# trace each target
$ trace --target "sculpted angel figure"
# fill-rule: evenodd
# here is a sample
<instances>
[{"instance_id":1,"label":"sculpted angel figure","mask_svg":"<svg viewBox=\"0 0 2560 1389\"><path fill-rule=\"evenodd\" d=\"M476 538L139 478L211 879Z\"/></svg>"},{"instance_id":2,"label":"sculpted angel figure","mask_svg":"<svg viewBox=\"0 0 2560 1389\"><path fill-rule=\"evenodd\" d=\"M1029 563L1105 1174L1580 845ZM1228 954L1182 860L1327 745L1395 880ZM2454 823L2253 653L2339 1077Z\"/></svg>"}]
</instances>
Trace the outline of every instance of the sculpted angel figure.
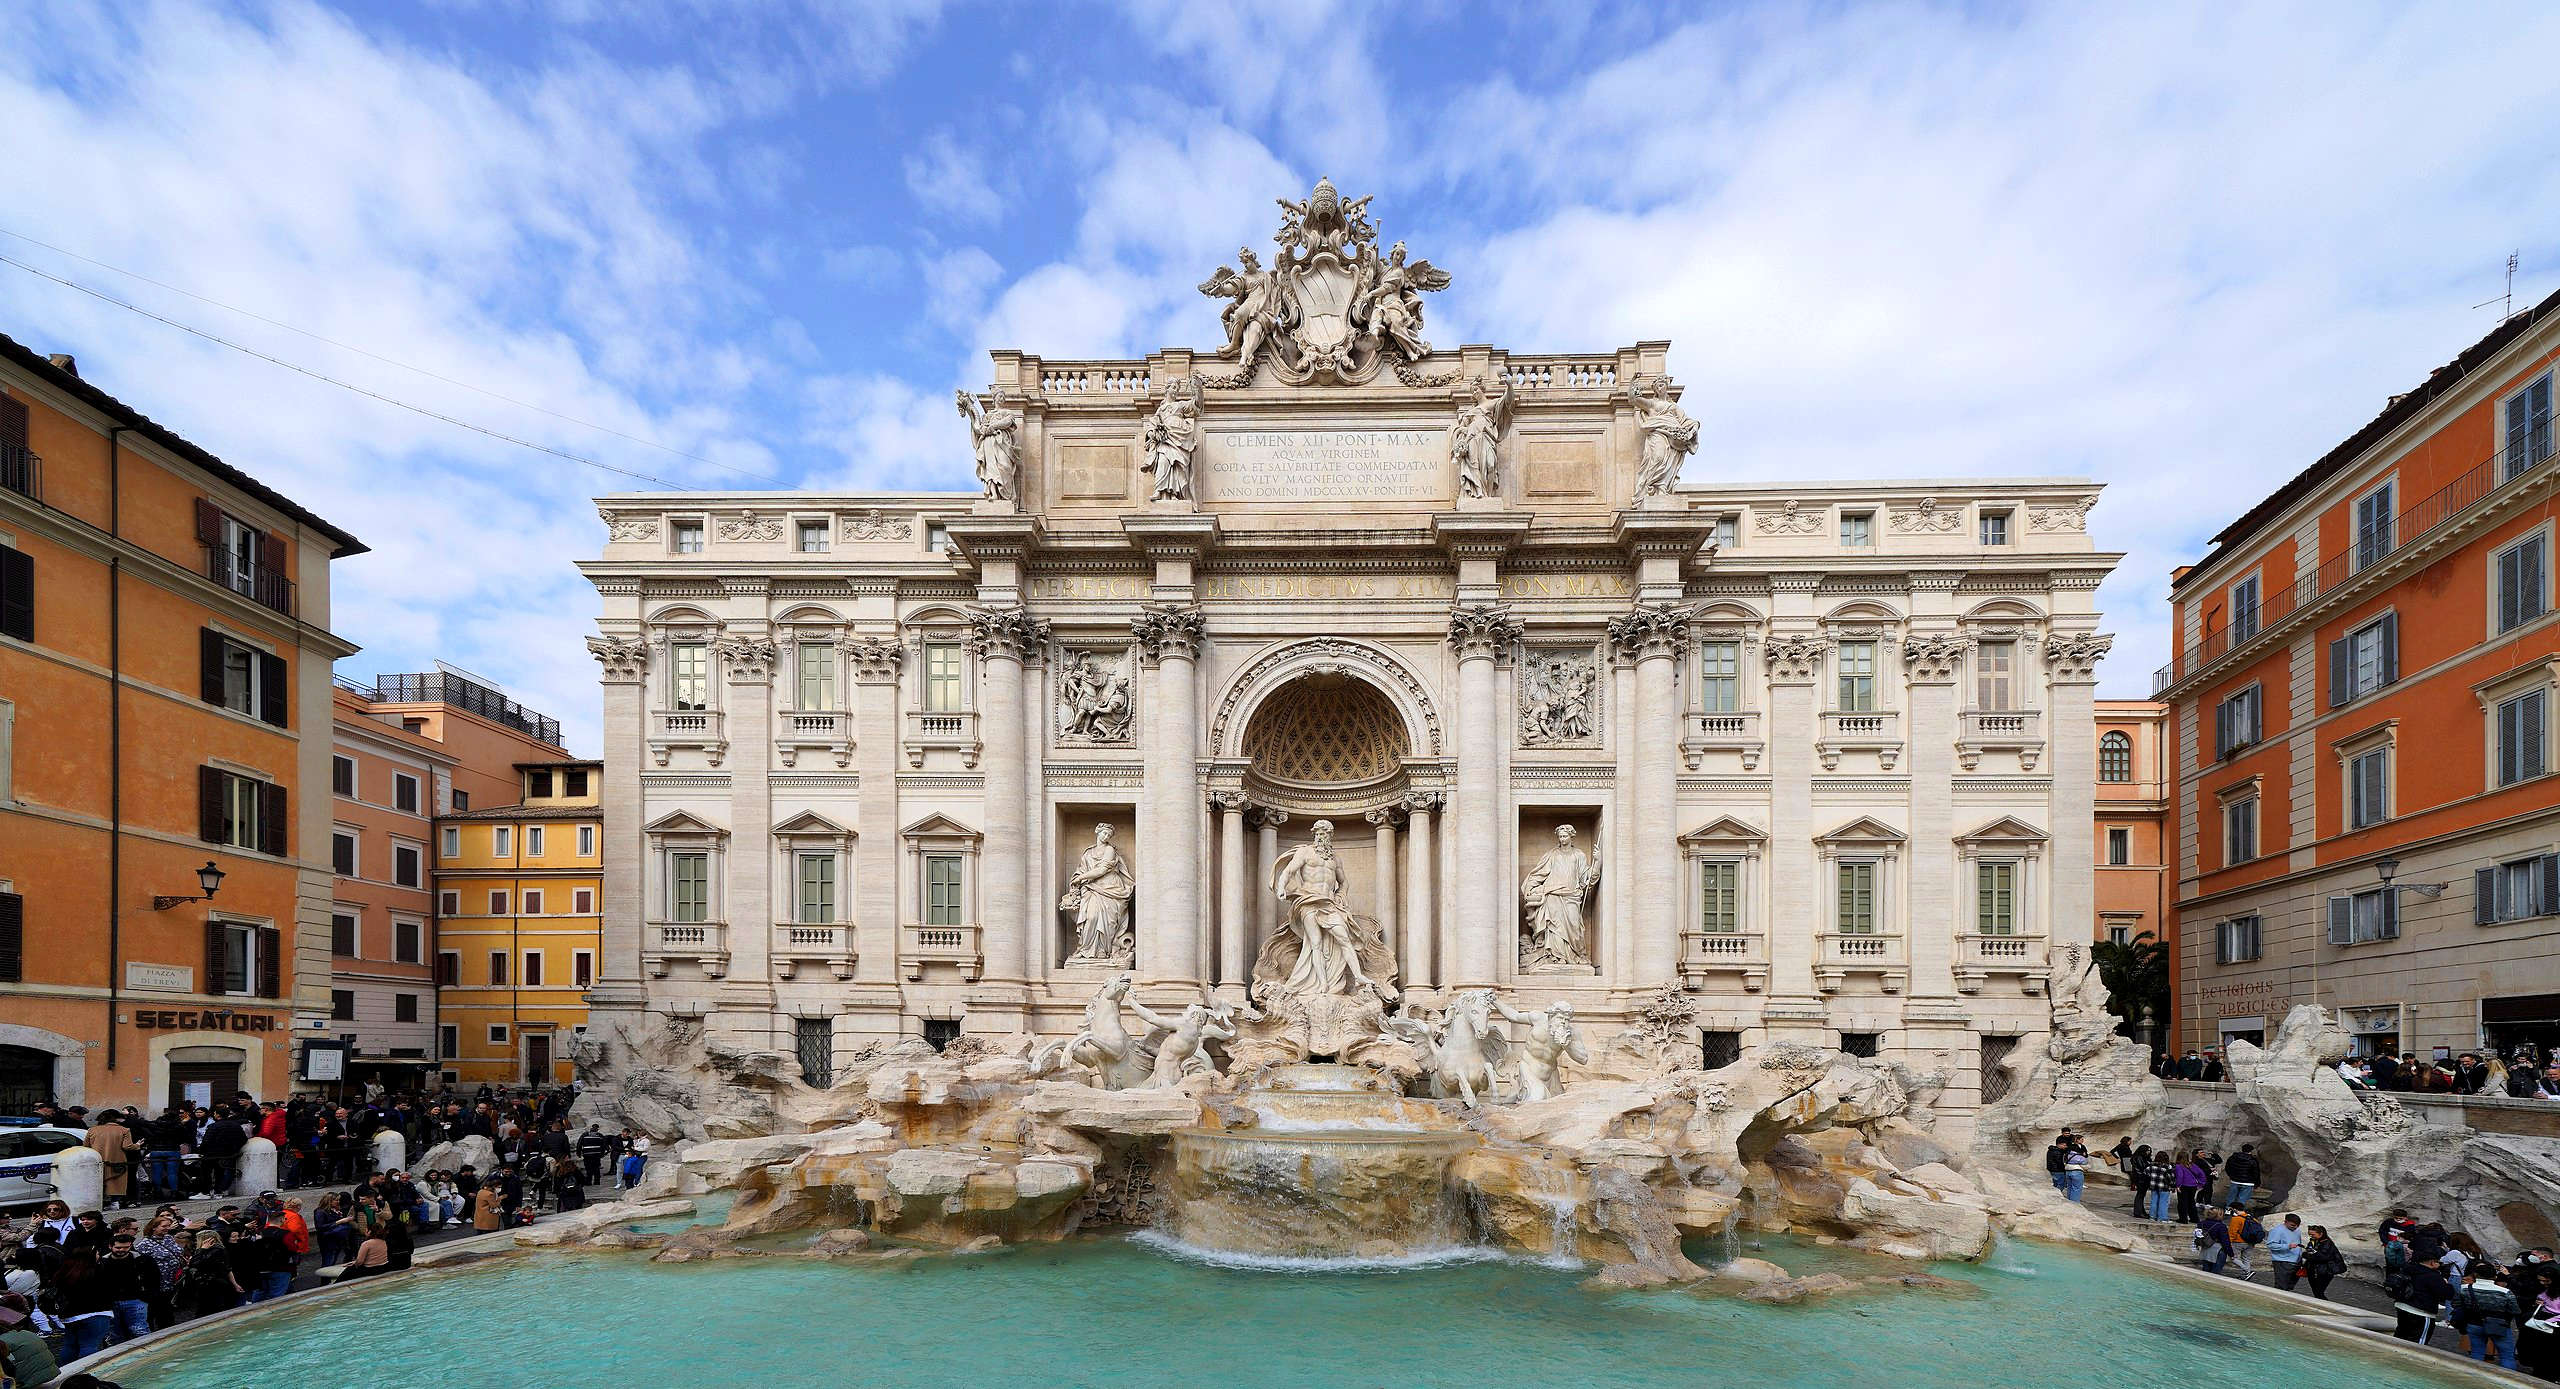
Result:
<instances>
[{"instance_id":1,"label":"sculpted angel figure","mask_svg":"<svg viewBox=\"0 0 2560 1389\"><path fill-rule=\"evenodd\" d=\"M1649 383L1639 384L1630 394L1643 438L1635 501L1671 491L1686 456L1698 446L1699 426L1668 395L1668 378L1656 376Z\"/></svg>"},{"instance_id":2,"label":"sculpted angel figure","mask_svg":"<svg viewBox=\"0 0 2560 1389\"><path fill-rule=\"evenodd\" d=\"M1175 382L1162 402L1141 427L1140 442L1154 480L1152 500L1182 500L1191 497L1193 455L1201 439L1201 411L1196 377L1182 377Z\"/></svg>"},{"instance_id":3,"label":"sculpted angel figure","mask_svg":"<svg viewBox=\"0 0 2560 1389\"><path fill-rule=\"evenodd\" d=\"M1556 847L1545 854L1522 882L1520 892L1526 920L1526 936L1521 947L1524 967L1588 965L1585 922L1586 904L1600 877L1597 862L1576 844L1577 832L1572 825L1559 825L1555 831Z\"/></svg>"},{"instance_id":4,"label":"sculpted angel figure","mask_svg":"<svg viewBox=\"0 0 2560 1389\"><path fill-rule=\"evenodd\" d=\"M1558 1000L1542 1012L1522 1014L1496 996L1492 1005L1504 1019L1528 1026L1519 1073L1519 1098L1524 1102L1536 1102L1564 1092L1564 1068L1566 1060L1587 1066L1591 1060L1572 1022L1572 1005Z\"/></svg>"},{"instance_id":5,"label":"sculpted angel figure","mask_svg":"<svg viewBox=\"0 0 2560 1389\"><path fill-rule=\"evenodd\" d=\"M1275 275L1261 266L1252 248L1244 247L1238 251L1239 270L1222 266L1198 289L1206 296L1230 299L1220 318L1229 338L1219 353L1250 365L1267 339L1280 283Z\"/></svg>"},{"instance_id":6,"label":"sculpted angel figure","mask_svg":"<svg viewBox=\"0 0 2560 1389\"><path fill-rule=\"evenodd\" d=\"M1479 384L1473 402L1461 405L1449 439L1450 454L1456 465L1460 496L1483 497L1499 491L1498 447L1506 425L1511 389L1505 380L1495 392Z\"/></svg>"},{"instance_id":7,"label":"sculpted angel figure","mask_svg":"<svg viewBox=\"0 0 2560 1389\"><path fill-rule=\"evenodd\" d=\"M1431 345L1420 336L1422 321L1421 292L1443 289L1452 281L1449 274L1432 266L1427 260L1415 260L1408 266L1405 242L1395 242L1384 264L1376 267L1367 327L1414 362L1430 355Z\"/></svg>"},{"instance_id":8,"label":"sculpted angel figure","mask_svg":"<svg viewBox=\"0 0 2560 1389\"><path fill-rule=\"evenodd\" d=\"M964 390L955 392L957 408L970 427L977 474L986 500L1011 500L1015 495L1018 474L1017 455L1017 429L1023 417L1020 412L1003 407L1000 399L993 409L982 408L974 396Z\"/></svg>"},{"instance_id":9,"label":"sculpted angel figure","mask_svg":"<svg viewBox=\"0 0 2560 1389\"><path fill-rule=\"evenodd\" d=\"M1096 843L1083 854L1060 899L1060 911L1073 913L1077 944L1067 963L1073 965L1125 963L1132 957L1133 941L1130 926L1130 903L1135 886L1125 861L1112 842L1116 830L1110 823L1096 825Z\"/></svg>"},{"instance_id":10,"label":"sculpted angel figure","mask_svg":"<svg viewBox=\"0 0 2560 1389\"><path fill-rule=\"evenodd\" d=\"M1297 946L1297 958L1280 986L1283 991L1337 995L1360 991L1391 999L1393 991L1373 979L1362 964L1354 918L1340 900L1347 879L1332 846L1333 828L1329 820L1317 820L1313 827L1313 842L1292 849L1275 865L1271 890L1286 906L1286 930Z\"/></svg>"}]
</instances>

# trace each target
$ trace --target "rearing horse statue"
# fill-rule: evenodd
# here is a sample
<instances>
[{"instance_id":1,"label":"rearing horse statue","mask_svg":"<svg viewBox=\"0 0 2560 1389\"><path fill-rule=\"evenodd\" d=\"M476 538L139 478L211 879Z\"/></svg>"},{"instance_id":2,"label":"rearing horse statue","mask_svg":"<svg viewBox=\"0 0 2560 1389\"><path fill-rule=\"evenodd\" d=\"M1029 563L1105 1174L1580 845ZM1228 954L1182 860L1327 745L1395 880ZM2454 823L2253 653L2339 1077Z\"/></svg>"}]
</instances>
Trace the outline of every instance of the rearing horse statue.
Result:
<instances>
[{"instance_id":1,"label":"rearing horse statue","mask_svg":"<svg viewBox=\"0 0 2560 1389\"><path fill-rule=\"evenodd\" d=\"M1507 1052L1509 1041L1494 1029L1493 994L1488 990L1471 990L1456 995L1445 1015L1436 1021L1399 1017L1383 1020L1388 1034L1422 1051L1432 1098L1445 1099L1454 1096L1471 1108L1479 1104L1479 1093L1489 1099L1494 1088L1497 1066Z\"/></svg>"}]
</instances>

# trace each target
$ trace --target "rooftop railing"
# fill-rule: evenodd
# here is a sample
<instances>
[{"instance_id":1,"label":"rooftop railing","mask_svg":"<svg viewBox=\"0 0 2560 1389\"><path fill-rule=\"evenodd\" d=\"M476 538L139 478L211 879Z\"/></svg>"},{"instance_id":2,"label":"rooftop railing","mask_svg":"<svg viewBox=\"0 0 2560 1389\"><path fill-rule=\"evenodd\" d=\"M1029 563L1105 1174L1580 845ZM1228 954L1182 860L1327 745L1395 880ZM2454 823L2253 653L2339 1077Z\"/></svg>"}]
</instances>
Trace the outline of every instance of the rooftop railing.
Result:
<instances>
[{"instance_id":1,"label":"rooftop railing","mask_svg":"<svg viewBox=\"0 0 2560 1389\"><path fill-rule=\"evenodd\" d=\"M483 717L554 746L561 745L561 724L473 680L443 672L377 675L373 687L345 681L346 687L385 703L439 703Z\"/></svg>"}]
</instances>

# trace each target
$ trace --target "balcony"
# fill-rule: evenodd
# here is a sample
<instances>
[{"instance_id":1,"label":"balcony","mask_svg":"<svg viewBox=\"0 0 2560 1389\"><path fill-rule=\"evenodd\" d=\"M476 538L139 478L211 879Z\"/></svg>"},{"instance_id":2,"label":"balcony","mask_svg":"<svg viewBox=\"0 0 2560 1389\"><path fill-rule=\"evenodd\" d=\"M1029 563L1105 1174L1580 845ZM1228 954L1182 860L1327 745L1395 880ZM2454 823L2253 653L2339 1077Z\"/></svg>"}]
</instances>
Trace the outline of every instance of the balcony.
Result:
<instances>
[{"instance_id":1,"label":"balcony","mask_svg":"<svg viewBox=\"0 0 2560 1389\"><path fill-rule=\"evenodd\" d=\"M672 710L653 712L650 717L648 745L655 766L668 766L670 751L680 748L702 749L712 767L721 766L729 744L725 736L724 712L719 710Z\"/></svg>"},{"instance_id":2,"label":"balcony","mask_svg":"<svg viewBox=\"0 0 2560 1389\"><path fill-rule=\"evenodd\" d=\"M1826 932L1820 935L1815 974L1818 988L1825 992L1836 992L1854 975L1877 975L1886 993L1903 993L1908 977L1908 964L1904 937L1897 935Z\"/></svg>"},{"instance_id":3,"label":"balcony","mask_svg":"<svg viewBox=\"0 0 2560 1389\"><path fill-rule=\"evenodd\" d=\"M236 592L277 613L290 617L296 614L296 587L282 571L243 557L224 545L209 543L206 547L206 576L215 583Z\"/></svg>"},{"instance_id":4,"label":"balcony","mask_svg":"<svg viewBox=\"0 0 2560 1389\"><path fill-rule=\"evenodd\" d=\"M796 978L801 964L824 965L839 980L851 980L857 956L852 926L844 924L779 923L774 928L773 958L777 975L786 980Z\"/></svg>"},{"instance_id":5,"label":"balcony","mask_svg":"<svg viewBox=\"0 0 2560 1389\"><path fill-rule=\"evenodd\" d=\"M0 489L16 493L36 501L42 501L42 459L29 449L18 446L0 446Z\"/></svg>"},{"instance_id":6,"label":"balcony","mask_svg":"<svg viewBox=\"0 0 2560 1389\"><path fill-rule=\"evenodd\" d=\"M775 742L779 765L785 768L796 767L799 754L804 751L814 751L832 757L835 766L842 768L850 765L853 746L853 717L849 713L781 711L775 714Z\"/></svg>"},{"instance_id":7,"label":"balcony","mask_svg":"<svg viewBox=\"0 0 2560 1389\"><path fill-rule=\"evenodd\" d=\"M707 979L725 979L730 959L725 922L690 923L649 922L646 929L642 962L651 978L665 978L673 961L689 961L698 965Z\"/></svg>"},{"instance_id":8,"label":"balcony","mask_svg":"<svg viewBox=\"0 0 2560 1389\"><path fill-rule=\"evenodd\" d=\"M2041 936L1964 934L1957 938L1955 978L1959 993L1976 994L1994 976L2017 976L2025 993L2040 993L2048 973L2047 941Z\"/></svg>"},{"instance_id":9,"label":"balcony","mask_svg":"<svg viewBox=\"0 0 2560 1389\"><path fill-rule=\"evenodd\" d=\"M1824 770L1836 770L1842 753L1850 751L1874 752L1878 757L1883 770L1890 771L1895 768L1903 747L1900 711L1825 711L1821 713L1816 749Z\"/></svg>"},{"instance_id":10,"label":"balcony","mask_svg":"<svg viewBox=\"0 0 2560 1389\"><path fill-rule=\"evenodd\" d=\"M1762 934L1693 931L1684 932L1680 969L1684 987L1693 990L1704 989L1711 974L1719 972L1739 974L1745 992L1760 992L1766 988L1768 973L1767 938Z\"/></svg>"},{"instance_id":11,"label":"balcony","mask_svg":"<svg viewBox=\"0 0 2560 1389\"><path fill-rule=\"evenodd\" d=\"M928 752L939 750L958 751L966 767L976 768L982 748L978 732L978 714L974 711L937 711L907 710L904 716L904 747L910 768L922 768Z\"/></svg>"},{"instance_id":12,"label":"balcony","mask_svg":"<svg viewBox=\"0 0 2560 1389\"><path fill-rule=\"evenodd\" d=\"M2015 752L2019 757L2022 771L2035 771L2045 747L2040 710L2023 710L1966 710L1959 713L1957 748L1960 766L1968 772L1976 769L1985 751Z\"/></svg>"},{"instance_id":13,"label":"balcony","mask_svg":"<svg viewBox=\"0 0 2560 1389\"><path fill-rule=\"evenodd\" d=\"M909 982L921 982L927 964L946 964L961 969L967 982L977 982L983 971L981 928L977 925L925 925L909 923L901 927L901 959Z\"/></svg>"},{"instance_id":14,"label":"balcony","mask_svg":"<svg viewBox=\"0 0 2560 1389\"><path fill-rule=\"evenodd\" d=\"M1751 771L1757 768L1765 748L1760 710L1691 714L1688 719L1688 730L1682 749L1690 771L1699 770L1706 754L1712 752L1738 754L1743 771Z\"/></svg>"}]
</instances>

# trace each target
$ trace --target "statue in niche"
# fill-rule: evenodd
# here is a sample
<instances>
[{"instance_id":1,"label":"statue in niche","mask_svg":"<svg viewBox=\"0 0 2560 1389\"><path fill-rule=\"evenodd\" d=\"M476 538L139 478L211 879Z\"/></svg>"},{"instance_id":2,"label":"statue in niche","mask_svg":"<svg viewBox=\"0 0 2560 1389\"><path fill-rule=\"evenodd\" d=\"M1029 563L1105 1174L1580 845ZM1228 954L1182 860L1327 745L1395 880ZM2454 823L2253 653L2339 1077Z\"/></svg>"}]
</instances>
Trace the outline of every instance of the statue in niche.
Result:
<instances>
[{"instance_id":1,"label":"statue in niche","mask_svg":"<svg viewBox=\"0 0 2560 1389\"><path fill-rule=\"evenodd\" d=\"M1285 906L1285 927L1266 944L1256 970L1256 980L1274 979L1280 993L1332 996L1373 995L1382 1001L1394 998L1394 990L1378 979L1364 963L1364 953L1382 961L1388 957L1382 935L1374 920L1354 917L1340 900L1347 880L1332 845L1333 827L1328 819L1314 823L1312 842L1292 849L1275 865L1271 890Z\"/></svg>"},{"instance_id":2,"label":"statue in niche","mask_svg":"<svg viewBox=\"0 0 2560 1389\"><path fill-rule=\"evenodd\" d=\"M1522 742L1532 747L1586 743L1593 737L1597 670L1586 654L1562 653L1532 656L1523 663L1521 704Z\"/></svg>"},{"instance_id":3,"label":"statue in niche","mask_svg":"<svg viewBox=\"0 0 2560 1389\"><path fill-rule=\"evenodd\" d=\"M1083 1028L1071 1038L1042 1046L1030 1059L1034 1077L1050 1076L1071 1063L1091 1070L1100 1089L1112 1090L1134 1088L1150 1080L1156 1068L1157 1040L1176 1034L1183 1020L1163 1018L1129 996L1134 982L1132 974L1121 973L1099 989L1085 1007ZM1145 1041L1132 1037L1121 1023L1120 1010L1124 1005L1152 1030Z\"/></svg>"},{"instance_id":4,"label":"statue in niche","mask_svg":"<svg viewBox=\"0 0 2560 1389\"><path fill-rule=\"evenodd\" d=\"M1263 269L1253 251L1246 246L1238 251L1240 270L1222 266L1198 289L1205 295L1231 300L1220 316L1229 337L1220 355L1239 359L1249 370L1267 338L1277 299L1278 281L1273 272Z\"/></svg>"},{"instance_id":5,"label":"statue in niche","mask_svg":"<svg viewBox=\"0 0 2560 1389\"><path fill-rule=\"evenodd\" d=\"M1207 1043L1232 1041L1237 1035L1227 1006L1196 1003L1189 1005L1163 1037L1154 1040L1154 1065L1144 1088L1161 1089L1177 1087L1189 1074L1216 1073L1215 1063L1205 1050Z\"/></svg>"},{"instance_id":6,"label":"statue in niche","mask_svg":"<svg viewBox=\"0 0 2560 1389\"><path fill-rule=\"evenodd\" d=\"M1091 651L1066 652L1059 678L1059 731L1064 737L1086 739L1098 743L1123 743L1129 741L1133 719L1132 698L1134 648L1124 649L1117 662L1105 667Z\"/></svg>"},{"instance_id":7,"label":"statue in niche","mask_svg":"<svg viewBox=\"0 0 2560 1389\"><path fill-rule=\"evenodd\" d=\"M971 432L977 474L985 500L1011 500L1015 497L1018 474L1018 428L1023 418L1021 412L1005 408L999 398L994 408L983 408L973 394L963 390L955 392L956 403Z\"/></svg>"},{"instance_id":8,"label":"statue in niche","mask_svg":"<svg viewBox=\"0 0 2560 1389\"><path fill-rule=\"evenodd\" d=\"M1060 899L1060 911L1073 914L1076 936L1075 949L1066 962L1068 966L1127 965L1133 961L1134 945L1130 906L1135 884L1123 857L1112 843L1115 831L1110 823L1096 825L1095 844L1083 854Z\"/></svg>"},{"instance_id":9,"label":"statue in niche","mask_svg":"<svg viewBox=\"0 0 2560 1389\"><path fill-rule=\"evenodd\" d=\"M1521 961L1523 969L1578 969L1590 966L1586 933L1586 905L1599 880L1599 866L1592 856L1576 844L1577 832L1572 825L1559 825L1555 832L1557 846L1543 856L1522 882L1520 893L1526 919Z\"/></svg>"},{"instance_id":10,"label":"statue in niche","mask_svg":"<svg viewBox=\"0 0 2560 1389\"><path fill-rule=\"evenodd\" d=\"M1188 500L1192 494L1192 460L1201 438L1201 412L1197 377L1183 377L1174 382L1162 404L1141 424L1140 443L1153 479L1152 500Z\"/></svg>"},{"instance_id":11,"label":"statue in niche","mask_svg":"<svg viewBox=\"0 0 2560 1389\"><path fill-rule=\"evenodd\" d=\"M1634 500L1638 503L1651 496L1671 492L1686 456L1697 449L1700 426L1670 398L1668 377L1656 376L1647 383L1639 383L1631 392L1631 400L1643 438Z\"/></svg>"},{"instance_id":12,"label":"statue in niche","mask_svg":"<svg viewBox=\"0 0 2560 1389\"><path fill-rule=\"evenodd\" d=\"M1462 497L1479 498L1499 493L1500 485L1498 450L1507 422L1511 393L1508 381L1502 381L1495 390L1482 383L1477 384L1473 401L1460 405L1449 439L1450 454L1456 466L1458 490Z\"/></svg>"},{"instance_id":13,"label":"statue in niche","mask_svg":"<svg viewBox=\"0 0 2560 1389\"><path fill-rule=\"evenodd\" d=\"M1569 1002L1557 1001L1539 1013L1523 1014L1497 997L1492 1005L1503 1018L1528 1027L1519 1072L1519 1098L1524 1102L1537 1102L1564 1092L1564 1065L1567 1060L1588 1066L1591 1059L1572 1022L1573 1011Z\"/></svg>"}]
</instances>

